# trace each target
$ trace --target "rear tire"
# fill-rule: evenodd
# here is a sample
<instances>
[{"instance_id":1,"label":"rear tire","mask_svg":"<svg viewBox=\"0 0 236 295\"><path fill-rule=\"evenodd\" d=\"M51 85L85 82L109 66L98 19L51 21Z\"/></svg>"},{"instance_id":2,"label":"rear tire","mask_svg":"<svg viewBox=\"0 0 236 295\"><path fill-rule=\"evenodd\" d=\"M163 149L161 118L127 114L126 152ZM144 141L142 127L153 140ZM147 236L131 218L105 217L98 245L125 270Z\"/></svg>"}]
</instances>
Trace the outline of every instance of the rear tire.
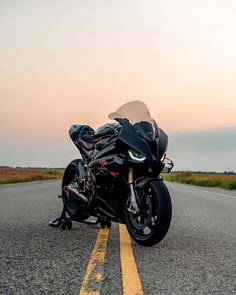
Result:
<instances>
[{"instance_id":1,"label":"rear tire","mask_svg":"<svg viewBox=\"0 0 236 295\"><path fill-rule=\"evenodd\" d=\"M158 243L163 239L167 232L171 223L172 211L171 199L168 190L163 182L159 180L152 180L147 183L145 189L145 199L146 201L142 211L139 215L131 213L125 207L125 220L127 229L129 233L133 240L142 245L147 246L152 246Z\"/></svg>"},{"instance_id":2,"label":"rear tire","mask_svg":"<svg viewBox=\"0 0 236 295\"><path fill-rule=\"evenodd\" d=\"M65 198L66 204L66 211L73 221L83 221L88 218L89 218L89 215L85 214L82 210L81 206L81 202L73 197L70 193L68 197L64 190L63 191L64 186L69 185L75 178L77 176L79 177L78 163L82 161L83 160L78 159L71 162L67 167L64 173L62 183L62 194Z\"/></svg>"}]
</instances>

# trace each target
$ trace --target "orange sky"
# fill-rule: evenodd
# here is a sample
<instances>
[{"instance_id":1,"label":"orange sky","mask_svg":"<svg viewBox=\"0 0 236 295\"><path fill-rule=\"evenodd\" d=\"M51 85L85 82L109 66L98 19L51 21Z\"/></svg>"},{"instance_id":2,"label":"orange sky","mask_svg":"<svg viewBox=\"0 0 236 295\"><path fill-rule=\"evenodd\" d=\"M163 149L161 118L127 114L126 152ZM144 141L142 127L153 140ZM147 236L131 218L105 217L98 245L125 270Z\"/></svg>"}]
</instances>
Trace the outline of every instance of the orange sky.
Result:
<instances>
[{"instance_id":1,"label":"orange sky","mask_svg":"<svg viewBox=\"0 0 236 295\"><path fill-rule=\"evenodd\" d=\"M219 1L208 0L196 1L173 0L165 1L90 1L39 1L5 1L0 2L0 36L1 40L0 55L0 133L4 136L11 135L28 138L64 138L70 125L74 123L86 123L94 127L106 122L108 113L113 111L120 105L130 100L137 99L145 101L150 109L150 113L167 132L202 130L236 127L236 38L236 2L231 0Z\"/></svg>"}]
</instances>

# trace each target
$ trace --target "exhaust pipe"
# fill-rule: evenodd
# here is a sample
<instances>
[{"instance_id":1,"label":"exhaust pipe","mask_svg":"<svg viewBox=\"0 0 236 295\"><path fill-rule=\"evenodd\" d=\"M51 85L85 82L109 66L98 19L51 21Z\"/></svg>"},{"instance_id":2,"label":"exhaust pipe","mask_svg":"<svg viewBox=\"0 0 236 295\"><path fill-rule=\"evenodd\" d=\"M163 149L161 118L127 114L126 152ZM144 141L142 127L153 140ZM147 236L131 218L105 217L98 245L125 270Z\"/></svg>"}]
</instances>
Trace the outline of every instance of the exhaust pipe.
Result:
<instances>
[{"instance_id":1,"label":"exhaust pipe","mask_svg":"<svg viewBox=\"0 0 236 295\"><path fill-rule=\"evenodd\" d=\"M66 186L63 188L64 192L67 192L65 193L70 192L73 196L74 198L80 201L83 201L84 203L88 203L88 201L87 197L86 197L78 192L78 190L74 187L70 185Z\"/></svg>"}]
</instances>

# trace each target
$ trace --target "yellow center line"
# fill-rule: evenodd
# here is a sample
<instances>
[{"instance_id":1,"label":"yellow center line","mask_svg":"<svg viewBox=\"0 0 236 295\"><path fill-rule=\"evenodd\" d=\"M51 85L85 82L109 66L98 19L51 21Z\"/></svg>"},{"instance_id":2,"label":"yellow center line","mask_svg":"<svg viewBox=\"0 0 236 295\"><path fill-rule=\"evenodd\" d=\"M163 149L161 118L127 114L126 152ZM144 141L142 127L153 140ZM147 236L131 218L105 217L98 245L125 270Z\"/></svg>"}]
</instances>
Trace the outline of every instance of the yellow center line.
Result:
<instances>
[{"instance_id":1,"label":"yellow center line","mask_svg":"<svg viewBox=\"0 0 236 295\"><path fill-rule=\"evenodd\" d=\"M109 229L99 229L95 245L92 254L90 258L82 285L80 290L79 295L99 295L102 287L102 283L104 276L104 265L107 246L109 234Z\"/></svg>"},{"instance_id":2,"label":"yellow center line","mask_svg":"<svg viewBox=\"0 0 236 295\"><path fill-rule=\"evenodd\" d=\"M141 282L139 276L138 271L133 252L131 239L129 235L125 226L126 225L119 224L120 240L120 253L121 265L122 275L123 291L123 295L144 295Z\"/></svg>"}]
</instances>

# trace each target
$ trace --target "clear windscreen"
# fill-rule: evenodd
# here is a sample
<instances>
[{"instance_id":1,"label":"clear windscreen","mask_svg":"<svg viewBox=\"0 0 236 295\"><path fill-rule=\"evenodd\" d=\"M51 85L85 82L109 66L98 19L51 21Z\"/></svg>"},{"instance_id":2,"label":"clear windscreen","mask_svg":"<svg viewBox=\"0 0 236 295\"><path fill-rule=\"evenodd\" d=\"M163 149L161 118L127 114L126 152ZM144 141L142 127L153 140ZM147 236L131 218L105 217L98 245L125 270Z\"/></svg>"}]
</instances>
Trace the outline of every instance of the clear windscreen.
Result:
<instances>
[{"instance_id":1,"label":"clear windscreen","mask_svg":"<svg viewBox=\"0 0 236 295\"><path fill-rule=\"evenodd\" d=\"M114 112L108 115L109 119L124 118L129 120L131 124L139 123L144 121L154 125L153 121L151 117L148 109L145 103L141 101L134 101L127 103L118 108L117 111Z\"/></svg>"},{"instance_id":2,"label":"clear windscreen","mask_svg":"<svg viewBox=\"0 0 236 295\"><path fill-rule=\"evenodd\" d=\"M155 131L155 122L151 117L148 109L145 103L141 101L136 100L136 101L129 102L125 104L120 107L114 112L108 115L109 119L115 119L120 118L129 120L130 123L135 126L135 128L141 132L143 136L153 140L154 139ZM149 123L150 124L145 124L145 123Z\"/></svg>"}]
</instances>

